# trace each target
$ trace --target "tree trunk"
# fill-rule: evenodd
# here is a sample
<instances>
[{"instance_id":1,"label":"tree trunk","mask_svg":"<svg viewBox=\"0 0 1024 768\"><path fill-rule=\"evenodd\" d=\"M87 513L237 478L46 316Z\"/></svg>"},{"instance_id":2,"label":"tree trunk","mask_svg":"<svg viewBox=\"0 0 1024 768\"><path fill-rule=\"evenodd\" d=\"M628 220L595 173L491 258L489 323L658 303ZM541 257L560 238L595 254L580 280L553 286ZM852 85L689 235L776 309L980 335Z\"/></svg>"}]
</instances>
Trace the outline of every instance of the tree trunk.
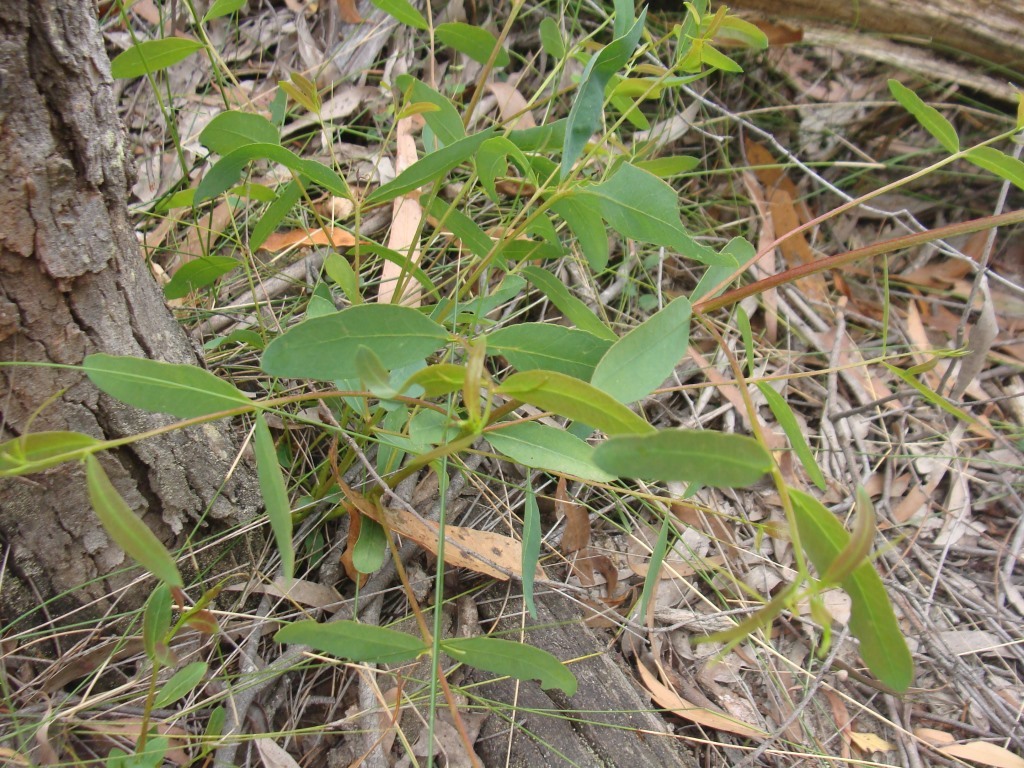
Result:
<instances>
[{"instance_id":1,"label":"tree trunk","mask_svg":"<svg viewBox=\"0 0 1024 768\"><path fill-rule=\"evenodd\" d=\"M102 352L197 364L196 352L170 314L140 252L125 204L132 171L124 146L111 75L92 0L3 0L0 4L0 362L78 364L90 353ZM80 466L61 466L30 477L0 479L0 527L4 563L0 615L8 621L71 589L44 609L54 617L91 602L90 614L107 609L120 588L131 581L124 553L105 535L90 507ZM202 517L234 523L252 517L257 507L256 485L246 462L230 472L237 451L224 425L180 431L132 445L100 459L119 492L165 543L173 544ZM99 393L79 370L53 367L0 367L0 439L7 440L31 431L73 430L108 439L135 434L172 421L128 408ZM137 605L144 594L134 589L119 606Z\"/></svg>"}]
</instances>

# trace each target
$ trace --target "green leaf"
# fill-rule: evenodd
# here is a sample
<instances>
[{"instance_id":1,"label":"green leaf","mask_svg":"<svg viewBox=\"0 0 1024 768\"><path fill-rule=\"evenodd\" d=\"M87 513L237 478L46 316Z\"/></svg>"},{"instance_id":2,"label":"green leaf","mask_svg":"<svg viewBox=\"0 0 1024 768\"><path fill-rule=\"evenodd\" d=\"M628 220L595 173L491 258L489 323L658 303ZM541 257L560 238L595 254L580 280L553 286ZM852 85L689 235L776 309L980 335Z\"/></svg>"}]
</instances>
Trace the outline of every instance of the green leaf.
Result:
<instances>
[{"instance_id":1,"label":"green leaf","mask_svg":"<svg viewBox=\"0 0 1024 768\"><path fill-rule=\"evenodd\" d=\"M508 158L511 156L514 163L527 180L536 181L532 176L532 168L528 160L518 146L504 136L495 136L484 142L480 147L476 155L475 160L478 175L482 186L493 201L500 204L500 198L496 186L496 179L508 175Z\"/></svg>"},{"instance_id":2,"label":"green leaf","mask_svg":"<svg viewBox=\"0 0 1024 768\"><path fill-rule=\"evenodd\" d=\"M373 5L393 17L400 22L414 28L427 31L429 27L426 20L419 11L406 0L370 0Z\"/></svg>"},{"instance_id":3,"label":"green leaf","mask_svg":"<svg viewBox=\"0 0 1024 768\"><path fill-rule=\"evenodd\" d=\"M522 590L524 603L531 618L537 620L537 614L533 591L534 578L540 555L542 529L539 511L531 480L528 472L526 480L523 521L521 570L522 574Z\"/></svg>"},{"instance_id":4,"label":"green leaf","mask_svg":"<svg viewBox=\"0 0 1024 768\"><path fill-rule=\"evenodd\" d=\"M171 37L157 40L140 42L115 57L111 62L111 73L113 78L118 79L133 78L156 72L176 64L203 47L202 43L190 38Z\"/></svg>"},{"instance_id":5,"label":"green leaf","mask_svg":"<svg viewBox=\"0 0 1024 768\"><path fill-rule=\"evenodd\" d=\"M426 155L402 172L393 180L381 186L366 198L364 205L371 206L386 202L419 188L430 182L441 179L450 171L472 156L483 142L494 135L494 130L488 129L452 143Z\"/></svg>"},{"instance_id":6,"label":"green leaf","mask_svg":"<svg viewBox=\"0 0 1024 768\"><path fill-rule=\"evenodd\" d=\"M208 11L203 17L202 21L205 23L211 20L232 14L242 8L248 0L215 0Z\"/></svg>"},{"instance_id":7,"label":"green leaf","mask_svg":"<svg viewBox=\"0 0 1024 768\"><path fill-rule=\"evenodd\" d=\"M563 430L534 422L524 422L497 429L489 429L484 435L494 449L522 465L557 473L571 475L587 480L598 482L611 482L615 477L599 469L594 462L594 448L583 440Z\"/></svg>"},{"instance_id":8,"label":"green leaf","mask_svg":"<svg viewBox=\"0 0 1024 768\"><path fill-rule=\"evenodd\" d=\"M439 25L435 30L435 37L446 45L464 54L481 64L486 64L494 52L498 48L494 61L494 67L499 68L506 67L510 62L509 54L503 47L499 47L498 40L488 31L482 28L459 22L450 22Z\"/></svg>"},{"instance_id":9,"label":"green leaf","mask_svg":"<svg viewBox=\"0 0 1024 768\"><path fill-rule=\"evenodd\" d=\"M351 193L344 178L323 164L315 161L301 158L291 151L275 143L253 143L235 149L216 162L199 184L196 190L195 200L197 204L223 193L232 188L238 181L245 166L253 160L270 160L280 164L297 174L306 177L340 197L351 198Z\"/></svg>"},{"instance_id":10,"label":"green leaf","mask_svg":"<svg viewBox=\"0 0 1024 768\"><path fill-rule=\"evenodd\" d=\"M507 135L510 140L525 152L557 151L563 148L564 144L567 125L567 118L562 118L552 122L531 128L511 130ZM542 160L548 169L542 176L549 177L556 167L544 158L533 158Z\"/></svg>"},{"instance_id":11,"label":"green leaf","mask_svg":"<svg viewBox=\"0 0 1024 768\"><path fill-rule=\"evenodd\" d=\"M668 550L668 537L672 527L667 515L663 520L661 530L653 548L643 586L637 614L642 621L646 621L648 604L651 597L655 592L656 588L659 583L661 567Z\"/></svg>"},{"instance_id":12,"label":"green leaf","mask_svg":"<svg viewBox=\"0 0 1024 768\"><path fill-rule=\"evenodd\" d=\"M417 637L388 628L346 620L333 621L324 625L310 619L286 625L275 634L274 641L281 643L308 645L318 651L340 658L358 662L395 664L413 660L430 651L430 647Z\"/></svg>"},{"instance_id":13,"label":"green leaf","mask_svg":"<svg viewBox=\"0 0 1024 768\"><path fill-rule=\"evenodd\" d=\"M710 265L702 276L690 297L692 303L695 303L717 288L716 295L728 286L717 287L738 271L741 264L746 264L752 259L756 252L752 245L742 237L735 237L723 248L719 255L721 263Z\"/></svg>"},{"instance_id":14,"label":"green leaf","mask_svg":"<svg viewBox=\"0 0 1024 768\"><path fill-rule=\"evenodd\" d=\"M391 385L388 371L378 357L371 348L360 344L354 359L354 366L356 374L368 390L377 397L383 399L391 399L398 393Z\"/></svg>"},{"instance_id":15,"label":"green leaf","mask_svg":"<svg viewBox=\"0 0 1024 768\"><path fill-rule=\"evenodd\" d=\"M424 294L436 298L440 297L437 288L423 269L417 264L409 259L407 255L373 242L362 242L361 247L363 252L372 254L394 263L401 267L403 276L411 276L422 286Z\"/></svg>"},{"instance_id":16,"label":"green leaf","mask_svg":"<svg viewBox=\"0 0 1024 768\"><path fill-rule=\"evenodd\" d=\"M530 283L543 292L557 309L580 330L602 339L614 342L619 337L596 316L584 302L571 294L565 284L545 269L530 265L519 271Z\"/></svg>"},{"instance_id":17,"label":"green leaf","mask_svg":"<svg viewBox=\"0 0 1024 768\"><path fill-rule=\"evenodd\" d=\"M906 691L913 679L914 667L912 658L880 577L870 561L866 560L840 583L851 599L850 631L860 640L860 653L868 667L877 678L898 693ZM803 547L819 574L825 574L832 563L849 544L850 536L838 519L814 497L790 488L788 493L792 502Z\"/></svg>"},{"instance_id":18,"label":"green leaf","mask_svg":"<svg viewBox=\"0 0 1024 768\"><path fill-rule=\"evenodd\" d=\"M385 304L363 304L329 315L305 321L287 331L269 344L262 360L263 371L272 375L289 378L306 378L329 381L356 377L354 358L360 346L370 346L387 369L396 369L429 356L448 339L444 328L412 308Z\"/></svg>"},{"instance_id":19,"label":"green leaf","mask_svg":"<svg viewBox=\"0 0 1024 768\"><path fill-rule=\"evenodd\" d=\"M613 37L618 38L627 34L635 18L635 6L633 0L614 0Z\"/></svg>"},{"instance_id":20,"label":"green leaf","mask_svg":"<svg viewBox=\"0 0 1024 768\"><path fill-rule=\"evenodd\" d=\"M400 391L404 393L409 387L416 386L422 387L425 397L430 398L440 397L461 390L465 380L466 370L464 366L447 363L443 363L428 366L414 373L403 385Z\"/></svg>"},{"instance_id":21,"label":"green leaf","mask_svg":"<svg viewBox=\"0 0 1024 768\"><path fill-rule=\"evenodd\" d=\"M437 91L411 75L403 74L397 77L395 82L398 88L407 96L407 100L413 103L429 103L438 109L422 112L423 119L444 145L451 145L467 136L461 117L452 102Z\"/></svg>"},{"instance_id":22,"label":"green leaf","mask_svg":"<svg viewBox=\"0 0 1024 768\"><path fill-rule=\"evenodd\" d=\"M1001 178L1012 183L1019 188L1024 189L1024 163L1019 159L1006 154L992 147L976 147L966 153L965 158L972 163L995 174Z\"/></svg>"},{"instance_id":23,"label":"green leaf","mask_svg":"<svg viewBox=\"0 0 1024 768\"><path fill-rule=\"evenodd\" d=\"M664 430L651 435L613 437L597 446L595 453L595 461L599 467L618 476L663 481L681 481L715 487L742 487L754 484L772 467L772 457L756 440L742 435L704 430Z\"/></svg>"},{"instance_id":24,"label":"green leaf","mask_svg":"<svg viewBox=\"0 0 1024 768\"><path fill-rule=\"evenodd\" d=\"M216 115L199 135L199 142L212 151L222 155L226 155L244 146L257 143L280 144L278 128L262 115L233 110L229 110Z\"/></svg>"},{"instance_id":25,"label":"green leaf","mask_svg":"<svg viewBox=\"0 0 1024 768\"><path fill-rule=\"evenodd\" d=\"M251 405L249 398L230 383L197 366L164 362L127 356L113 356L101 353L87 356L82 365L90 380L105 393L129 405L155 413L164 413L183 419L203 416Z\"/></svg>"},{"instance_id":26,"label":"green leaf","mask_svg":"<svg viewBox=\"0 0 1024 768\"><path fill-rule=\"evenodd\" d=\"M583 196L577 193L573 193L561 197L551 204L551 209L564 219L576 237L580 248L593 273L600 273L607 267L609 256L609 247L607 231L602 218L595 206Z\"/></svg>"},{"instance_id":27,"label":"green leaf","mask_svg":"<svg viewBox=\"0 0 1024 768\"><path fill-rule=\"evenodd\" d=\"M292 541L292 522L290 505L287 490L273 440L263 413L257 413L254 437L254 447L257 464L258 479L268 517L281 561L283 578L289 584L294 574L294 551Z\"/></svg>"},{"instance_id":28,"label":"green leaf","mask_svg":"<svg viewBox=\"0 0 1024 768\"><path fill-rule=\"evenodd\" d=\"M501 393L571 419L581 421L610 435L648 434L656 431L645 420L602 391L582 381L553 371L533 370L514 374L506 379L499 389Z\"/></svg>"},{"instance_id":29,"label":"green leaf","mask_svg":"<svg viewBox=\"0 0 1024 768\"><path fill-rule=\"evenodd\" d=\"M826 482L823 474L814 457L796 418L785 399L766 382L757 382L758 388L764 396L773 414L783 429L793 449L811 480L823 492L826 488Z\"/></svg>"},{"instance_id":30,"label":"green leaf","mask_svg":"<svg viewBox=\"0 0 1024 768\"><path fill-rule=\"evenodd\" d=\"M744 346L746 368L748 376L753 377L755 368L755 356L753 340L753 335L748 315L741 305L736 305L736 312L735 317L740 331Z\"/></svg>"},{"instance_id":31,"label":"green leaf","mask_svg":"<svg viewBox=\"0 0 1024 768\"><path fill-rule=\"evenodd\" d=\"M362 516L358 539L353 549L353 566L361 573L375 573L383 564L387 549L387 533L380 524L368 517Z\"/></svg>"},{"instance_id":32,"label":"green leaf","mask_svg":"<svg viewBox=\"0 0 1024 768\"><path fill-rule=\"evenodd\" d=\"M327 257L324 263L324 270L330 279L342 289L351 304L356 305L363 303L359 288L359 277L355 272L348 259L335 252L331 252Z\"/></svg>"},{"instance_id":33,"label":"green leaf","mask_svg":"<svg viewBox=\"0 0 1024 768\"><path fill-rule=\"evenodd\" d=\"M162 644L169 630L172 614L172 600L170 590L166 583L161 582L153 591L147 601L143 615L143 645L147 658L154 662L158 661L158 646Z\"/></svg>"},{"instance_id":34,"label":"green leaf","mask_svg":"<svg viewBox=\"0 0 1024 768\"><path fill-rule=\"evenodd\" d=\"M249 247L253 252L260 248L281 222L291 211L301 197L302 187L295 179L285 186L268 207L254 226L250 235Z\"/></svg>"},{"instance_id":35,"label":"green leaf","mask_svg":"<svg viewBox=\"0 0 1024 768\"><path fill-rule=\"evenodd\" d=\"M646 8L629 30L606 46L588 62L581 77L579 87L567 120L565 135L565 143L561 166L561 179L565 179L581 155L586 144L599 127L602 115L605 89L611 77L629 61L642 34L646 16Z\"/></svg>"},{"instance_id":36,"label":"green leaf","mask_svg":"<svg viewBox=\"0 0 1024 768\"><path fill-rule=\"evenodd\" d=\"M757 26L743 19L728 15L721 19L715 39L723 38L734 41L756 50L765 50L769 44L766 34Z\"/></svg>"},{"instance_id":37,"label":"green leaf","mask_svg":"<svg viewBox=\"0 0 1024 768\"><path fill-rule=\"evenodd\" d=\"M709 44L706 43L700 47L700 58L703 64L728 72L739 73L743 71L741 66L731 58Z\"/></svg>"},{"instance_id":38,"label":"green leaf","mask_svg":"<svg viewBox=\"0 0 1024 768\"><path fill-rule=\"evenodd\" d=\"M520 323L496 330L487 336L488 353L503 355L512 366L521 371L539 369L555 371L586 381L590 379L598 362L611 346L610 342L586 332L551 323Z\"/></svg>"},{"instance_id":39,"label":"green leaf","mask_svg":"<svg viewBox=\"0 0 1024 768\"><path fill-rule=\"evenodd\" d=\"M724 260L710 247L697 243L683 228L680 218L678 197L674 189L661 179L626 162L610 178L599 184L581 187L576 195L595 206L609 225L625 237L670 248L689 258L708 264L720 263Z\"/></svg>"},{"instance_id":40,"label":"green leaf","mask_svg":"<svg viewBox=\"0 0 1024 768\"><path fill-rule=\"evenodd\" d=\"M15 476L41 471L68 461L82 458L83 452L101 444L99 440L83 433L64 431L46 431L26 434L0 444L0 477Z\"/></svg>"},{"instance_id":41,"label":"green leaf","mask_svg":"<svg viewBox=\"0 0 1024 768\"><path fill-rule=\"evenodd\" d=\"M480 258L486 258L495 246L495 241L472 219L464 213L449 205L439 197L435 196L429 202L428 213L438 222L437 226L451 231L471 253Z\"/></svg>"},{"instance_id":42,"label":"green leaf","mask_svg":"<svg viewBox=\"0 0 1024 768\"><path fill-rule=\"evenodd\" d=\"M217 279L239 266L239 261L234 258L212 255L194 259L182 265L175 273L171 281L164 286L164 293L166 298L171 300L181 298L194 291L213 284Z\"/></svg>"},{"instance_id":43,"label":"green leaf","mask_svg":"<svg viewBox=\"0 0 1024 768\"><path fill-rule=\"evenodd\" d=\"M695 157L679 155L635 162L635 167L661 178L670 178L692 171L701 161Z\"/></svg>"},{"instance_id":44,"label":"green leaf","mask_svg":"<svg viewBox=\"0 0 1024 768\"><path fill-rule=\"evenodd\" d=\"M559 689L569 696L575 695L577 687L576 677L558 659L548 652L522 643L490 637L473 637L441 640L440 647L447 654L456 660L482 670L523 680L538 679L543 689Z\"/></svg>"},{"instance_id":45,"label":"green leaf","mask_svg":"<svg viewBox=\"0 0 1024 768\"><path fill-rule=\"evenodd\" d=\"M114 487L97 459L91 455L85 457L87 487L91 505L108 535L122 550L155 576L173 587L184 587L183 581L172 556L151 530L135 514Z\"/></svg>"},{"instance_id":46,"label":"green leaf","mask_svg":"<svg viewBox=\"0 0 1024 768\"><path fill-rule=\"evenodd\" d=\"M691 306L686 297L678 297L625 335L612 345L597 364L590 383L624 403L634 402L648 395L668 378L685 355L688 347Z\"/></svg>"},{"instance_id":47,"label":"green leaf","mask_svg":"<svg viewBox=\"0 0 1024 768\"><path fill-rule=\"evenodd\" d=\"M551 16L545 15L541 21L539 27L540 39L543 50L549 55L558 60L564 59L566 52L566 48L557 24Z\"/></svg>"},{"instance_id":48,"label":"green leaf","mask_svg":"<svg viewBox=\"0 0 1024 768\"><path fill-rule=\"evenodd\" d=\"M956 131L950 122L934 108L924 102L912 91L894 79L889 79L888 84L890 92L896 101L902 105L948 152L955 153L959 151L960 145Z\"/></svg>"},{"instance_id":49,"label":"green leaf","mask_svg":"<svg viewBox=\"0 0 1024 768\"><path fill-rule=\"evenodd\" d=\"M556 245L544 240L535 240L527 238L505 239L500 243L497 254L508 263L520 263L526 261L551 260L560 258L563 254L560 244Z\"/></svg>"},{"instance_id":50,"label":"green leaf","mask_svg":"<svg viewBox=\"0 0 1024 768\"><path fill-rule=\"evenodd\" d=\"M173 704L193 690L199 685L208 670L207 662L197 661L189 664L176 672L162 687L154 699L153 706L158 709L163 709Z\"/></svg>"}]
</instances>

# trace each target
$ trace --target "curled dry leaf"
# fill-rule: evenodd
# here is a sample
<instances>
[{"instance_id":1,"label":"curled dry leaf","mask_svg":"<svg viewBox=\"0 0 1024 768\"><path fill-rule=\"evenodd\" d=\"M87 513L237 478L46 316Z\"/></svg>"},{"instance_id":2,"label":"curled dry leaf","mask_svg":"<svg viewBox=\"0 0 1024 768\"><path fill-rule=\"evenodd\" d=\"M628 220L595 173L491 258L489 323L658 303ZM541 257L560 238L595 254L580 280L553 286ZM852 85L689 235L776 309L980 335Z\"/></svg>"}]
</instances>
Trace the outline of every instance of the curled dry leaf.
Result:
<instances>
[{"instance_id":1,"label":"curled dry leaf","mask_svg":"<svg viewBox=\"0 0 1024 768\"><path fill-rule=\"evenodd\" d=\"M555 496L555 507L556 513L564 516L566 521L560 545L561 550L567 554L581 550L589 546L591 535L589 514L586 509L569 498L566 487L566 480L564 476L559 478Z\"/></svg>"},{"instance_id":2,"label":"curled dry leaf","mask_svg":"<svg viewBox=\"0 0 1024 768\"><path fill-rule=\"evenodd\" d=\"M660 682L646 666L638 661L637 667L644 685L648 690L655 703L678 716L706 727L731 733L750 739L761 740L769 736L766 732L739 721L723 712L717 712L711 709L694 705Z\"/></svg>"},{"instance_id":3,"label":"curled dry leaf","mask_svg":"<svg viewBox=\"0 0 1024 768\"><path fill-rule=\"evenodd\" d=\"M355 237L349 232L339 227L334 226L307 231L298 229L287 232L270 234L260 247L264 250L276 252L296 246L307 246L314 245L321 246L344 247L355 245Z\"/></svg>"}]
</instances>

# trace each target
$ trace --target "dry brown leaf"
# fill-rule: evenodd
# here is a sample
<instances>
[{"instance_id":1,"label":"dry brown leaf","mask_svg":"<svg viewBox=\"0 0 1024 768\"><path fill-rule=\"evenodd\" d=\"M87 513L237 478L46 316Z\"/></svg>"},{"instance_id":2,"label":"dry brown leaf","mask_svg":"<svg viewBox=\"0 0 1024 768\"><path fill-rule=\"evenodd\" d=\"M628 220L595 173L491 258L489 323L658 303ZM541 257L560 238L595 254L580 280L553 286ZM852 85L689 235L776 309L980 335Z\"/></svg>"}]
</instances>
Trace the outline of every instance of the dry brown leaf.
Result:
<instances>
[{"instance_id":1,"label":"dry brown leaf","mask_svg":"<svg viewBox=\"0 0 1024 768\"><path fill-rule=\"evenodd\" d=\"M560 544L560 549L567 554L581 550L589 546L591 534L589 514L585 508L569 499L566 488L566 480L560 476L555 495L555 513L565 516L566 522Z\"/></svg>"},{"instance_id":2,"label":"dry brown leaf","mask_svg":"<svg viewBox=\"0 0 1024 768\"><path fill-rule=\"evenodd\" d=\"M768 737L767 733L745 723L740 722L724 713L714 711L708 708L696 706L680 696L662 683L646 667L643 663L638 662L637 667L643 682L655 703L678 716L706 727L735 734L745 738L760 740Z\"/></svg>"},{"instance_id":3,"label":"dry brown leaf","mask_svg":"<svg viewBox=\"0 0 1024 768\"><path fill-rule=\"evenodd\" d=\"M270 738L258 738L256 741L256 746L264 765L268 768L300 768L299 763L286 752L283 748L278 745Z\"/></svg>"},{"instance_id":4,"label":"dry brown leaf","mask_svg":"<svg viewBox=\"0 0 1024 768\"><path fill-rule=\"evenodd\" d=\"M514 85L508 82L489 81L486 87L495 96L500 116L507 128L515 130L536 127L536 122L532 114L527 108L528 103L526 99Z\"/></svg>"},{"instance_id":5,"label":"dry brown leaf","mask_svg":"<svg viewBox=\"0 0 1024 768\"><path fill-rule=\"evenodd\" d=\"M75 726L90 731L98 736L108 738L119 737L132 742L137 742L145 722L140 718L128 718L112 719L98 720L74 720ZM165 759L177 765L189 765L192 761L185 749L188 745L191 737L188 731L180 727L159 722L149 722L149 728L156 728L159 735L167 737L169 746L165 754Z\"/></svg>"},{"instance_id":6,"label":"dry brown leaf","mask_svg":"<svg viewBox=\"0 0 1024 768\"><path fill-rule=\"evenodd\" d=\"M887 741L876 734L868 732L862 732L851 730L847 732L850 739L854 746L863 753L872 753L877 752L888 753L896 748Z\"/></svg>"},{"instance_id":7,"label":"dry brown leaf","mask_svg":"<svg viewBox=\"0 0 1024 768\"><path fill-rule=\"evenodd\" d=\"M408 256L412 264L417 264L422 254L416 241L423 215L416 190L394 200L392 222L388 243L388 248ZM396 149L395 170L398 175L417 161L417 153L414 133L415 123L412 117L399 119L396 128ZM390 261L384 261L377 299L378 303L394 303L398 282L406 271L402 266ZM420 305L419 283L408 281L408 275L404 288L404 295L398 297L403 305L415 307Z\"/></svg>"},{"instance_id":8,"label":"dry brown leaf","mask_svg":"<svg viewBox=\"0 0 1024 768\"><path fill-rule=\"evenodd\" d=\"M758 234L757 253L759 254L754 265L760 272L755 274L760 278L767 277L776 273L776 257L771 245L776 239L773 219L769 213L768 205L764 195L763 188L755 175L749 172L743 172L742 177L745 187L756 210L761 226ZM761 301L765 307L764 318L766 335L769 341L773 343L777 340L778 314L778 293L776 288L769 288L761 293Z\"/></svg>"},{"instance_id":9,"label":"dry brown leaf","mask_svg":"<svg viewBox=\"0 0 1024 768\"><path fill-rule=\"evenodd\" d=\"M362 23L363 20L357 8L356 0L338 0L341 18L346 23Z\"/></svg>"},{"instance_id":10,"label":"dry brown leaf","mask_svg":"<svg viewBox=\"0 0 1024 768\"><path fill-rule=\"evenodd\" d=\"M271 252L278 252L296 246L304 246L315 245L320 246L345 247L355 245L355 237L349 232L339 227L320 228L310 231L298 229L280 233L274 233L268 236L260 248Z\"/></svg>"},{"instance_id":11,"label":"dry brown leaf","mask_svg":"<svg viewBox=\"0 0 1024 768\"><path fill-rule=\"evenodd\" d=\"M938 751L948 756L971 761L995 768L1024 768L1024 758L1011 752L1003 747L988 742L974 741L960 744L956 743L954 737L950 734L930 728L918 728L913 732L916 736L932 746Z\"/></svg>"},{"instance_id":12,"label":"dry brown leaf","mask_svg":"<svg viewBox=\"0 0 1024 768\"><path fill-rule=\"evenodd\" d=\"M835 723L843 737L841 758L848 760L851 756L850 744L852 740L850 733L851 729L850 726L851 718L844 701L836 692L825 687L821 690L825 695L829 703Z\"/></svg>"}]
</instances>

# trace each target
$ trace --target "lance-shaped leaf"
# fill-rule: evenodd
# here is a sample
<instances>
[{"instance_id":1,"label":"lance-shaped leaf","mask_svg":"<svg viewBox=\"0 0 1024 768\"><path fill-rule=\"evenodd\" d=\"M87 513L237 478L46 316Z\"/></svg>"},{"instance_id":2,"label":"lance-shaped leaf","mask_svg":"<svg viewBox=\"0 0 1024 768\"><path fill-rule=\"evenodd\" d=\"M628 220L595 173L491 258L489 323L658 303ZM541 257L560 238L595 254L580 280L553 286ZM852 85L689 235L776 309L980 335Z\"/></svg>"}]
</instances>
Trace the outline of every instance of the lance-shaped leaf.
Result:
<instances>
[{"instance_id":1,"label":"lance-shaped leaf","mask_svg":"<svg viewBox=\"0 0 1024 768\"><path fill-rule=\"evenodd\" d=\"M0 477L21 475L40 471L65 462L81 458L85 452L100 444L95 438L81 433L65 431L49 431L47 432L29 433L0 444Z\"/></svg>"},{"instance_id":2,"label":"lance-shaped leaf","mask_svg":"<svg viewBox=\"0 0 1024 768\"><path fill-rule=\"evenodd\" d=\"M422 360L441 346L448 337L444 328L413 308L383 304L364 304L300 323L270 343L262 359L263 370L274 376L315 379L329 381L355 378L358 374L354 361L361 345L372 349L382 365L391 370Z\"/></svg>"},{"instance_id":3,"label":"lance-shaped leaf","mask_svg":"<svg viewBox=\"0 0 1024 768\"><path fill-rule=\"evenodd\" d=\"M543 689L557 688L570 697L575 694L577 687L576 677L553 655L541 649L522 643L490 637L472 637L446 640L440 642L441 649L454 659L482 670L523 680L538 679Z\"/></svg>"},{"instance_id":4,"label":"lance-shaped leaf","mask_svg":"<svg viewBox=\"0 0 1024 768\"><path fill-rule=\"evenodd\" d=\"M498 40L486 29L460 22L449 22L437 26L435 30L435 37L446 45L466 55L480 64L486 64L493 54L495 67L501 68L507 66L510 62L509 54L503 47L499 47Z\"/></svg>"},{"instance_id":5,"label":"lance-shaped leaf","mask_svg":"<svg viewBox=\"0 0 1024 768\"><path fill-rule=\"evenodd\" d=\"M307 645L318 651L350 661L374 663L399 663L412 660L431 650L417 637L395 630L347 620L341 620L323 624L309 619L287 625L276 633L274 640L280 643Z\"/></svg>"},{"instance_id":6,"label":"lance-shaped leaf","mask_svg":"<svg viewBox=\"0 0 1024 768\"><path fill-rule=\"evenodd\" d=\"M655 434L614 437L598 445L595 451L595 461L599 467L618 476L661 481L679 481L715 487L742 487L752 485L772 468L772 457L755 439L741 435L705 430L664 430Z\"/></svg>"},{"instance_id":7,"label":"lance-shaped leaf","mask_svg":"<svg viewBox=\"0 0 1024 768\"><path fill-rule=\"evenodd\" d=\"M199 135L200 142L211 151L221 155L226 155L246 145L257 143L280 144L278 128L262 115L234 110L229 110L216 115Z\"/></svg>"},{"instance_id":8,"label":"lance-shaped leaf","mask_svg":"<svg viewBox=\"0 0 1024 768\"><path fill-rule=\"evenodd\" d=\"M197 187L195 197L196 203L210 199L231 189L238 181L245 166L254 160L265 159L281 164L298 175L303 176L341 197L351 198L351 193L345 179L322 163L300 157L290 150L275 143L260 142L248 144L235 149L216 162Z\"/></svg>"},{"instance_id":9,"label":"lance-shaped leaf","mask_svg":"<svg viewBox=\"0 0 1024 768\"><path fill-rule=\"evenodd\" d=\"M586 442L566 431L534 422L524 422L499 429L488 430L484 435L493 448L518 463L528 467L577 476L583 479L599 482L610 482L615 477L598 468L593 459L594 448Z\"/></svg>"},{"instance_id":10,"label":"lance-shaped leaf","mask_svg":"<svg viewBox=\"0 0 1024 768\"><path fill-rule=\"evenodd\" d=\"M168 37L163 39L140 42L115 57L111 62L111 75L116 79L133 78L159 71L179 62L203 47L201 43L191 38Z\"/></svg>"},{"instance_id":11,"label":"lance-shaped leaf","mask_svg":"<svg viewBox=\"0 0 1024 768\"><path fill-rule=\"evenodd\" d=\"M505 357L511 365L521 371L539 369L557 371L585 381L590 379L596 366L611 346L611 342L583 331L549 323L520 323L497 330L486 337L488 354L499 354Z\"/></svg>"},{"instance_id":12,"label":"lance-shaped leaf","mask_svg":"<svg viewBox=\"0 0 1024 768\"><path fill-rule=\"evenodd\" d=\"M782 427L794 451L808 475L818 488L824 491L826 487L826 482L823 474L816 462L804 435L793 413L785 399L770 386L769 382L757 382L758 389L763 393L773 414Z\"/></svg>"},{"instance_id":13,"label":"lance-shaped leaf","mask_svg":"<svg viewBox=\"0 0 1024 768\"><path fill-rule=\"evenodd\" d=\"M965 156L970 162L997 175L1001 178L1012 183L1019 188L1024 189L1024 163L1019 159L1006 154L992 147L976 147L967 152Z\"/></svg>"},{"instance_id":14,"label":"lance-shaped leaf","mask_svg":"<svg viewBox=\"0 0 1024 768\"><path fill-rule=\"evenodd\" d=\"M604 392L578 379L554 371L533 370L514 374L501 383L500 392L506 395L602 430L608 435L634 435L652 433L656 431L645 420Z\"/></svg>"},{"instance_id":15,"label":"lance-shaped leaf","mask_svg":"<svg viewBox=\"0 0 1024 768\"><path fill-rule=\"evenodd\" d=\"M264 416L257 413L254 436L254 449L256 454L258 477L267 513L281 560L283 577L289 584L294 574L294 551L292 543L292 523L290 506L286 487L272 437Z\"/></svg>"},{"instance_id":16,"label":"lance-shaped leaf","mask_svg":"<svg viewBox=\"0 0 1024 768\"><path fill-rule=\"evenodd\" d=\"M423 112L423 119L441 142L447 146L466 137L466 131L458 111L449 99L421 81L407 74L397 76L395 84L407 95L411 103L427 103L433 105L433 110Z\"/></svg>"},{"instance_id":17,"label":"lance-shaped leaf","mask_svg":"<svg viewBox=\"0 0 1024 768\"><path fill-rule=\"evenodd\" d=\"M851 599L850 629L860 642L860 653L865 662L878 679L897 692L906 691L913 679L914 671L913 661L881 579L870 560L865 560L841 581L841 585ZM836 560L850 545L851 536L836 517L814 497L791 488L788 492L796 519L803 548L819 574L826 575Z\"/></svg>"},{"instance_id":18,"label":"lance-shaped leaf","mask_svg":"<svg viewBox=\"0 0 1024 768\"><path fill-rule=\"evenodd\" d=\"M100 353L87 356L83 362L83 367L89 379L103 392L129 405L155 413L165 413L181 419L203 416L250 405L250 399L230 383L197 366L170 363L127 356L114 356Z\"/></svg>"},{"instance_id":19,"label":"lance-shaped leaf","mask_svg":"<svg viewBox=\"0 0 1024 768\"><path fill-rule=\"evenodd\" d=\"M920 124L950 153L957 153L960 148L958 136L952 124L934 108L927 104L915 93L897 81L890 78L888 85L891 93L896 100L915 117Z\"/></svg>"},{"instance_id":20,"label":"lance-shaped leaf","mask_svg":"<svg viewBox=\"0 0 1024 768\"><path fill-rule=\"evenodd\" d=\"M183 587L184 583L173 558L156 536L131 509L114 487L97 459L90 455L85 458L87 487L91 504L105 530L114 542L127 554L158 578L173 587Z\"/></svg>"}]
</instances>

